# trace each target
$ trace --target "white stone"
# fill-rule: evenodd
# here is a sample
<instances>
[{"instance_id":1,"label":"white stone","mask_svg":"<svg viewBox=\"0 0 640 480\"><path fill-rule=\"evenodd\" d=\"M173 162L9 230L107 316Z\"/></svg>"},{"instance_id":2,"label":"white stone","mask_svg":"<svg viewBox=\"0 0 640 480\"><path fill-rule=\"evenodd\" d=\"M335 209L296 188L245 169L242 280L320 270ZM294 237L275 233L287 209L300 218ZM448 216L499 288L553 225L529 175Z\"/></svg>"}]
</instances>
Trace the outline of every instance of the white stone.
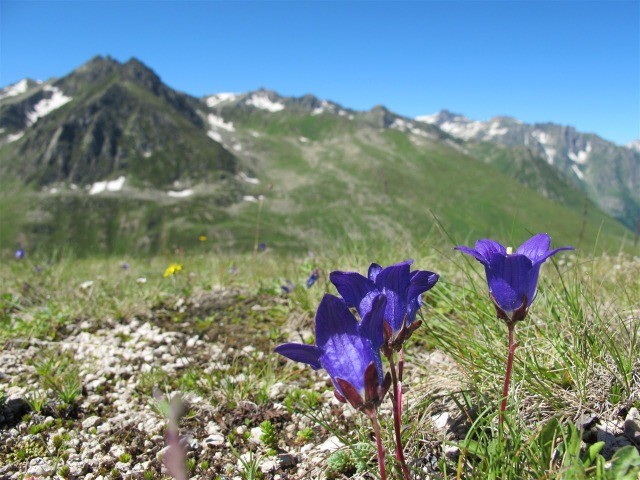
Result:
<instances>
[{"instance_id":1,"label":"white stone","mask_svg":"<svg viewBox=\"0 0 640 480\"><path fill-rule=\"evenodd\" d=\"M220 426L215 422L209 422L205 428L206 432L210 435L212 435L220 432Z\"/></svg>"},{"instance_id":2,"label":"white stone","mask_svg":"<svg viewBox=\"0 0 640 480\"><path fill-rule=\"evenodd\" d=\"M432 421L435 427L440 430L444 430L446 427L449 420L450 416L448 412L444 412L440 414L433 417L432 416Z\"/></svg>"},{"instance_id":3,"label":"white stone","mask_svg":"<svg viewBox=\"0 0 640 480\"><path fill-rule=\"evenodd\" d=\"M125 448L120 445L113 445L110 450L109 452L111 456L117 459L118 458L126 452Z\"/></svg>"},{"instance_id":4,"label":"white stone","mask_svg":"<svg viewBox=\"0 0 640 480\"><path fill-rule=\"evenodd\" d=\"M274 399L280 397L286 388L286 385L282 382L277 382L270 386L270 387L268 391L268 395L270 399Z\"/></svg>"},{"instance_id":5,"label":"white stone","mask_svg":"<svg viewBox=\"0 0 640 480\"><path fill-rule=\"evenodd\" d=\"M91 416L82 421L82 428L85 430L95 427L101 424L102 424L102 419L98 416Z\"/></svg>"},{"instance_id":6,"label":"white stone","mask_svg":"<svg viewBox=\"0 0 640 480\"><path fill-rule=\"evenodd\" d=\"M261 439L262 431L260 427L253 427L250 432L250 436L249 440L253 443L257 444L261 444L263 443Z\"/></svg>"},{"instance_id":7,"label":"white stone","mask_svg":"<svg viewBox=\"0 0 640 480\"><path fill-rule=\"evenodd\" d=\"M449 445L444 448L444 454L447 459L452 460L453 460L458 457L460 451L459 447L453 445Z\"/></svg>"},{"instance_id":8,"label":"white stone","mask_svg":"<svg viewBox=\"0 0 640 480\"><path fill-rule=\"evenodd\" d=\"M318 446L318 450L328 452L332 452L340 448L345 445L335 436L330 437L324 442Z\"/></svg>"},{"instance_id":9,"label":"white stone","mask_svg":"<svg viewBox=\"0 0 640 480\"><path fill-rule=\"evenodd\" d=\"M260 465L260 470L264 473L266 474L273 471L277 468L277 461L274 459L268 458L264 460L263 460Z\"/></svg>"},{"instance_id":10,"label":"white stone","mask_svg":"<svg viewBox=\"0 0 640 480\"><path fill-rule=\"evenodd\" d=\"M28 475L49 476L53 474L53 468L51 464L47 460L43 458L35 458L30 461L26 474Z\"/></svg>"}]
</instances>

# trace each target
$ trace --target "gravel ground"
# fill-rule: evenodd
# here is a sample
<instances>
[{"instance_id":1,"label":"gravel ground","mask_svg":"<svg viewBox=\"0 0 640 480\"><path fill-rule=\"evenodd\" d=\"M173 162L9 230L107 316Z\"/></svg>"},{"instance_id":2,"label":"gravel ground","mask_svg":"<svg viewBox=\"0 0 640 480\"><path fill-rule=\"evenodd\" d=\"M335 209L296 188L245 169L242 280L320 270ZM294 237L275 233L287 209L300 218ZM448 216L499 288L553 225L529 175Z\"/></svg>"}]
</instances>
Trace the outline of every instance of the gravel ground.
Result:
<instances>
[{"instance_id":1,"label":"gravel ground","mask_svg":"<svg viewBox=\"0 0 640 480\"><path fill-rule=\"evenodd\" d=\"M51 341L27 339L6 344L0 354L0 386L6 397L0 408L0 478L7 479L62 477L83 479L132 478L167 478L168 472L162 461L168 449L166 438L168 420L161 408L162 401L180 393L186 412L179 422L180 441L192 466L189 478L242 478L253 462L266 479L326 478L326 457L343 445L335 434L352 428L354 412L334 398L326 375L277 358L271 352L276 340L268 338L269 309L285 306L286 299L249 297L242 292L219 290L161 306L146 315L125 319L89 319L68 326ZM42 361L54 362L59 359L71 359L65 369L76 371L80 386L78 398L66 405L38 373ZM284 404L288 393L296 386L322 392L315 400L318 412L331 421L331 432ZM210 373L208 396L157 388L165 378L180 378L189 370ZM287 371L287 384L276 376L265 386L256 375L256 366L268 360ZM277 444L265 445L260 426L266 419L270 421L277 435ZM195 327L198 319L229 310L236 320L225 324L224 315L214 317L222 320ZM298 323L307 323L306 328L289 329L287 336L294 339L311 335L311 319L298 318ZM267 392L258 403L253 393L260 386ZM297 433L306 429L303 439Z\"/></svg>"},{"instance_id":2,"label":"gravel ground","mask_svg":"<svg viewBox=\"0 0 640 480\"><path fill-rule=\"evenodd\" d=\"M311 335L311 319L299 313L279 338L269 338L273 328L271 312L288 308L284 298L251 296L241 292L220 289L186 298L178 298L143 315L125 319L86 319L68 326L51 341L31 339L6 344L0 354L0 391L7 395L0 409L0 479L47 478L107 479L166 478L168 473L162 461L168 449L166 438L168 419L162 408L163 401L180 392L179 387L167 388L166 379L185 378L185 372L200 372L201 378L193 378L194 386L208 378L209 386L180 391L186 413L179 422L180 441L190 466L190 479L248 479L252 464L267 479L306 479L327 478L327 457L343 446L338 437L353 430L353 423L365 421L335 399L325 374L277 358L270 352L277 342ZM440 457L455 458L458 449L442 446L441 439L463 437L466 428L456 415L456 406L435 401L426 416L433 441L408 457L430 479ZM613 450L632 438L640 438L640 414L634 409L621 415L619 422L598 423L597 419L584 419L584 429L593 431L594 439L606 439ZM78 398L68 403L61 402L59 393L37 374L43 360L53 361L70 358L66 371L76 370L80 385ZM421 353L420 364L432 373L420 388L445 392L459 388L454 362L439 352ZM293 387L321 392L315 400L315 413L332 427L328 430L285 404ZM268 419L277 435L275 443L265 442L260 425ZM275 366L275 374L264 380L255 371L270 362ZM420 395L419 388L408 384L409 395ZM40 404L33 392L42 392ZM200 319L216 318L204 325ZM365 473L356 478L375 478Z\"/></svg>"}]
</instances>

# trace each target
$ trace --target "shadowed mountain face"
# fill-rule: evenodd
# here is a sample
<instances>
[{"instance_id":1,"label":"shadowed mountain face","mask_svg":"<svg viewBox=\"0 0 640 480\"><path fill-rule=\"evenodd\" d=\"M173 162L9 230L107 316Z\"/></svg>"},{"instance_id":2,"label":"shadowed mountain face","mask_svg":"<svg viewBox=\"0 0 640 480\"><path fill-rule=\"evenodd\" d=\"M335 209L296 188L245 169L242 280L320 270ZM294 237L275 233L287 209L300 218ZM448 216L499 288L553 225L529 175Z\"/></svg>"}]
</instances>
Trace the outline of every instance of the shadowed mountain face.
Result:
<instances>
[{"instance_id":1,"label":"shadowed mountain face","mask_svg":"<svg viewBox=\"0 0 640 480\"><path fill-rule=\"evenodd\" d=\"M242 94L221 93L200 99L170 89L153 71L135 59L123 63L98 56L65 77L42 82L26 80L0 90L0 168L2 183L0 247L6 249L18 246L47 250L64 244L80 255L98 252L160 252L196 244L203 233L215 249L251 249L257 236L275 249L306 250L353 242L420 243L442 231L462 241L491 235L509 239L514 232L546 231L563 243L589 242L600 234L600 246L618 249L628 232L598 208L598 191L608 191L622 217L633 216L634 197L629 189L634 186L633 159L597 137L576 135L566 156L575 160L564 169L559 152L549 161L552 136L542 137L545 126L528 127L512 119L504 119L476 138L468 138L446 125L456 121L453 115L446 121L420 121L403 117L379 105L362 113L310 95L292 99L264 89ZM536 138L548 148L541 151L519 143L519 139ZM609 148L611 163L594 159ZM577 164L584 179L571 178ZM610 179L625 179L627 191ZM495 141L494 137L514 137L513 141Z\"/></svg>"},{"instance_id":2,"label":"shadowed mountain face","mask_svg":"<svg viewBox=\"0 0 640 480\"><path fill-rule=\"evenodd\" d=\"M62 182L84 185L122 174L141 185L160 186L191 178L214 180L221 175L235 173L236 163L234 156L218 143L206 136L205 119L196 111L201 102L164 85L156 74L135 59L121 64L109 58L97 57L62 79L34 85L21 94L3 99L0 108L0 125L5 134L1 165L2 171L39 186Z\"/></svg>"}]
</instances>

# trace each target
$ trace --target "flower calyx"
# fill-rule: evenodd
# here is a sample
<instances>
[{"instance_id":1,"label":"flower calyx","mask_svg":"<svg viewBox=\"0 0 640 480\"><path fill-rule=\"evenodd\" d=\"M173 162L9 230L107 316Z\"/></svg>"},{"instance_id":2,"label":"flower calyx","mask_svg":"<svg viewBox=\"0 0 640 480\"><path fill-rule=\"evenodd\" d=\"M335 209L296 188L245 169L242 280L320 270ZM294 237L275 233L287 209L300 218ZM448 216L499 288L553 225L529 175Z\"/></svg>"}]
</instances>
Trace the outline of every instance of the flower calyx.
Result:
<instances>
[{"instance_id":1,"label":"flower calyx","mask_svg":"<svg viewBox=\"0 0 640 480\"><path fill-rule=\"evenodd\" d=\"M361 411L369 416L373 415L383 400L391 385L391 375L387 372L381 385L379 381L378 373L374 363L371 361L365 372L365 378L364 399L355 387L349 382L339 377L334 380L342 393L336 388L334 392L335 397L341 402L345 403L347 402L354 408Z\"/></svg>"},{"instance_id":2,"label":"flower calyx","mask_svg":"<svg viewBox=\"0 0 640 480\"><path fill-rule=\"evenodd\" d=\"M394 332L389 322L385 320L383 323L383 343L381 350L384 356L388 357L394 353L392 352L397 352L401 350L404 344L421 325L422 321L418 319L409 324L408 325L405 317L399 331L394 336Z\"/></svg>"},{"instance_id":3,"label":"flower calyx","mask_svg":"<svg viewBox=\"0 0 640 480\"><path fill-rule=\"evenodd\" d=\"M490 294L490 297L493 303L496 310L497 318L504 320L507 325L512 325L519 321L521 321L525 319L528 313L528 300L526 295L523 296L523 300L521 305L511 313L511 317L500 307L493 294Z\"/></svg>"}]
</instances>

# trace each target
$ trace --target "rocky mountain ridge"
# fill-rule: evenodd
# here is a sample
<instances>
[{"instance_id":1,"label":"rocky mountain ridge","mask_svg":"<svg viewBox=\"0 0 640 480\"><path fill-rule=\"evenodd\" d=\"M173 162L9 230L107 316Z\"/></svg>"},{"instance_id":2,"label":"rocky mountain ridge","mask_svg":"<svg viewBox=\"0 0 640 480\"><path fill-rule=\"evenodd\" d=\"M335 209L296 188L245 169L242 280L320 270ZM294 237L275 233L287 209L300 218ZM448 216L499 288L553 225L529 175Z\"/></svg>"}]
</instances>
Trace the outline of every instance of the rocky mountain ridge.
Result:
<instances>
[{"instance_id":1,"label":"rocky mountain ridge","mask_svg":"<svg viewBox=\"0 0 640 480\"><path fill-rule=\"evenodd\" d=\"M527 124L510 117L496 117L487 121L474 121L462 115L444 110L436 114L417 117L418 121L437 126L452 136L468 143L486 142L511 148L525 148L534 155L543 159L558 172L573 186L582 190L604 210L623 221L632 230L640 226L640 161L640 153L631 146L619 146L594 134L578 132L574 127L548 123Z\"/></svg>"},{"instance_id":2,"label":"rocky mountain ridge","mask_svg":"<svg viewBox=\"0 0 640 480\"><path fill-rule=\"evenodd\" d=\"M356 111L311 95L287 97L265 89L239 94L223 93L196 98L166 86L155 72L136 59L121 63L109 57L97 57L62 78L39 82L26 80L0 90L0 174L6 191L0 245L12 241L24 246L45 235L53 243L78 242L77 251L157 251L195 240L204 232L221 245L254 245L255 204L267 199L262 230L275 242L295 248L317 239L352 238L413 236L421 239L432 227L416 225L410 212L428 205L458 232L491 232L513 224L509 217L528 209L519 220L535 226L537 219L553 216L563 221L543 228L573 235L610 220L584 196L593 194L581 182L574 185L540 155L525 147L459 138L437 125L401 116L379 105L367 111ZM349 212L354 208L361 209L357 222ZM489 207L470 215L478 203ZM579 161L587 148L574 152ZM347 233L346 225L357 230ZM620 227L611 224L612 233Z\"/></svg>"},{"instance_id":3,"label":"rocky mountain ridge","mask_svg":"<svg viewBox=\"0 0 640 480\"><path fill-rule=\"evenodd\" d=\"M96 57L64 78L29 84L23 90L13 86L3 90L4 94L18 91L17 95L7 95L0 100L0 145L3 149L0 169L25 181L41 186L63 182L84 185L126 174L141 185L158 186L189 179L215 179L218 175L235 173L235 158L219 144L203 135L206 122L199 110L199 100L171 89L162 83L154 72L134 58L123 64L108 57Z\"/></svg>"}]
</instances>

